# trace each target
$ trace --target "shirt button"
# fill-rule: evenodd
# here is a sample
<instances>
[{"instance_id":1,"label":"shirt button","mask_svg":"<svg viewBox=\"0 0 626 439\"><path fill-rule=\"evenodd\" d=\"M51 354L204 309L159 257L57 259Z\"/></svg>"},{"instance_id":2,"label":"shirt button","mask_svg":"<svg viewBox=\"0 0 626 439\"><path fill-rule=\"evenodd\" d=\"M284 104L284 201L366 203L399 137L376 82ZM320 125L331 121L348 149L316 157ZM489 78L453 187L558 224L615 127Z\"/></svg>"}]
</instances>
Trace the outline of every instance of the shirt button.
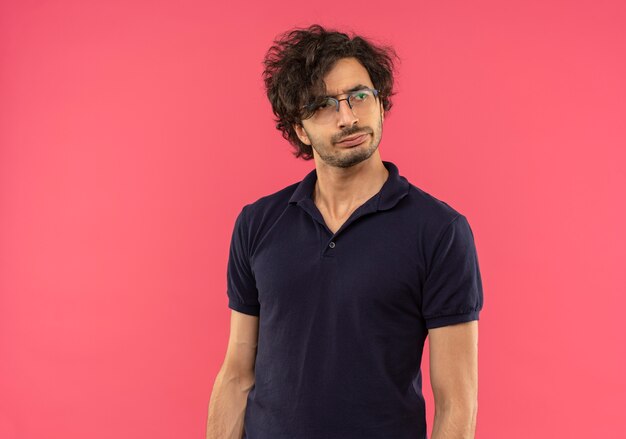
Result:
<instances>
[{"instance_id":1,"label":"shirt button","mask_svg":"<svg viewBox=\"0 0 626 439\"><path fill-rule=\"evenodd\" d=\"M335 248L335 242L331 241L329 244L330 249L331 248Z\"/></svg>"}]
</instances>

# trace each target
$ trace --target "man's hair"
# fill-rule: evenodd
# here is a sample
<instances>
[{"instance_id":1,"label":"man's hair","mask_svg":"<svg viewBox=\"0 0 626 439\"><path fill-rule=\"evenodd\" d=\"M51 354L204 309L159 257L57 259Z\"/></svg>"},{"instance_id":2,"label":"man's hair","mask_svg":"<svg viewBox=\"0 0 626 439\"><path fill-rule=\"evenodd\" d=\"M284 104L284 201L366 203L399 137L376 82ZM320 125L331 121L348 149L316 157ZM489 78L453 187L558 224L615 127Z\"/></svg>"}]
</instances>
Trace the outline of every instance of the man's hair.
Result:
<instances>
[{"instance_id":1,"label":"man's hair","mask_svg":"<svg viewBox=\"0 0 626 439\"><path fill-rule=\"evenodd\" d=\"M282 136L295 147L294 155L308 161L314 157L312 147L301 142L296 133L293 124L298 124L312 114L302 107L318 100L327 93L323 79L339 59L355 57L367 70L374 86L378 90L385 112L392 107L394 60L398 58L392 47L375 45L363 37L356 35L349 35L314 24L307 28L296 28L281 35L274 42L265 56L263 77L267 95L271 103L277 129L282 132Z\"/></svg>"}]
</instances>

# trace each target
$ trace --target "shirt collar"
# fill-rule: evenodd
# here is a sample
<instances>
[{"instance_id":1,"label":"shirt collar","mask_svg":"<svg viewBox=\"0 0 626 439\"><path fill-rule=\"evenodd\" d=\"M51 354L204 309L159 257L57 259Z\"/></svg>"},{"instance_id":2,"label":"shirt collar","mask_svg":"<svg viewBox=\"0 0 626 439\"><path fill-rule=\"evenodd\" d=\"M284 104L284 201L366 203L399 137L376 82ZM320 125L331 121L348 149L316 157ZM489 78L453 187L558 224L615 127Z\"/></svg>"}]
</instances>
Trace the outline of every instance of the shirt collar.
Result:
<instances>
[{"instance_id":1,"label":"shirt collar","mask_svg":"<svg viewBox=\"0 0 626 439\"><path fill-rule=\"evenodd\" d=\"M376 202L376 210L384 210L389 209L396 205L409 191L409 183L407 179L399 174L399 170L395 164L389 161L381 161L389 172L389 176L378 193L372 198L372 202ZM289 204L299 204L309 197L310 200L314 189L317 178L317 174L316 169L311 170L298 185L289 200Z\"/></svg>"}]
</instances>

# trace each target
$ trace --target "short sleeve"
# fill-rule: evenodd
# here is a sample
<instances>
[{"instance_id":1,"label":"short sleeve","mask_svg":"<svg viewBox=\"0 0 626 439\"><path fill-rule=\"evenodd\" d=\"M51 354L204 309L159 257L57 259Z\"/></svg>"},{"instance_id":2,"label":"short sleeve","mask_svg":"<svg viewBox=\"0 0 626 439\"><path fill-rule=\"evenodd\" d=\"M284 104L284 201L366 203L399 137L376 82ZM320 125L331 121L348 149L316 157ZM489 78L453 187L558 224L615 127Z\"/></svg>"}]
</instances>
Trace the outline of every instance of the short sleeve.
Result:
<instances>
[{"instance_id":1,"label":"short sleeve","mask_svg":"<svg viewBox=\"0 0 626 439\"><path fill-rule=\"evenodd\" d=\"M422 314L425 320L427 329L478 320L480 311L483 305L483 291L478 259L474 241L473 233L467 220L462 214L458 214L443 232L436 247L424 284L422 306Z\"/></svg>"},{"instance_id":2,"label":"short sleeve","mask_svg":"<svg viewBox=\"0 0 626 439\"><path fill-rule=\"evenodd\" d=\"M258 299L258 292L250 264L249 251L249 227L246 214L247 204L243 208L236 219L231 239L227 268L227 293L229 301L228 304L229 308L247 314L256 316L260 316L260 305Z\"/></svg>"}]
</instances>

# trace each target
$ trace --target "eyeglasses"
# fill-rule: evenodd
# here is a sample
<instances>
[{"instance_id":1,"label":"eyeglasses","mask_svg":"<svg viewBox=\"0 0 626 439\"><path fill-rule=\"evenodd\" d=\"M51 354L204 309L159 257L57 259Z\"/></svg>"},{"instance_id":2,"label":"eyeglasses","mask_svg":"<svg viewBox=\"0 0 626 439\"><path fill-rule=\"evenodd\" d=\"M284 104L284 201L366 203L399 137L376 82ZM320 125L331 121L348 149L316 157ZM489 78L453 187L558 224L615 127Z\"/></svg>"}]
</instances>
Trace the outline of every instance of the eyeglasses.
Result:
<instances>
[{"instance_id":1,"label":"eyeglasses","mask_svg":"<svg viewBox=\"0 0 626 439\"><path fill-rule=\"evenodd\" d=\"M327 123L333 119L339 111L340 102L345 100L356 117L365 116L371 113L376 106L376 99L378 96L378 90L369 88L364 88L348 92L346 98L340 99L329 96L323 96L317 101L309 104L302 107L303 113L303 119L307 119L311 118L315 123Z\"/></svg>"}]
</instances>

